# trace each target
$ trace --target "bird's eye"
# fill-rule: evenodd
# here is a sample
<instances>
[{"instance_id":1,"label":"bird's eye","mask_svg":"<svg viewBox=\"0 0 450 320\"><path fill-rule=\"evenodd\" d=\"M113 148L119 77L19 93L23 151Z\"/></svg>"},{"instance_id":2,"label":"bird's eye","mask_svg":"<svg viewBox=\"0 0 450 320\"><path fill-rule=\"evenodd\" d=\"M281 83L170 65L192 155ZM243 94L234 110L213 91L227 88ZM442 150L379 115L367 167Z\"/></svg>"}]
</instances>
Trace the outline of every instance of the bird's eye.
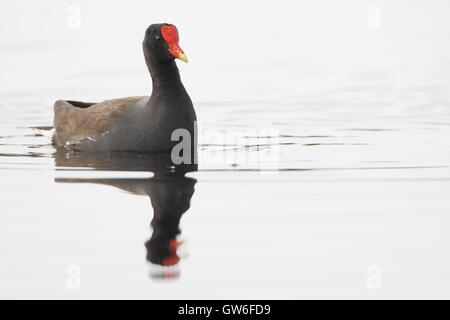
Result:
<instances>
[{"instance_id":1,"label":"bird's eye","mask_svg":"<svg viewBox=\"0 0 450 320\"><path fill-rule=\"evenodd\" d=\"M156 38L156 40L160 41L161 39L161 37L157 35Z\"/></svg>"}]
</instances>

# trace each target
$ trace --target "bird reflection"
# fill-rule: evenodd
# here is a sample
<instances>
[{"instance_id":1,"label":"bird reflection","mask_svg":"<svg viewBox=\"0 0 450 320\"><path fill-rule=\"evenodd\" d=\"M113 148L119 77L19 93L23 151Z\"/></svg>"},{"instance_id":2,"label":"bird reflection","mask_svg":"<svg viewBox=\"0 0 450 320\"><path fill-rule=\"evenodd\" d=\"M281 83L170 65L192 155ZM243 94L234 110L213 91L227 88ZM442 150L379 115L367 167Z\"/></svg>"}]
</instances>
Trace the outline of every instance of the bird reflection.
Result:
<instances>
[{"instance_id":1,"label":"bird reflection","mask_svg":"<svg viewBox=\"0 0 450 320\"><path fill-rule=\"evenodd\" d=\"M55 156L55 163L58 170L64 170L69 168L123 171L150 171L154 173L153 178L144 179L124 178L91 179L55 178L55 182L68 183L93 183L113 186L133 194L149 196L154 213L151 225L153 232L150 239L145 243L147 261L159 267L152 268L151 277L156 278L175 278L179 276L179 271L176 267L180 260L177 250L181 243L178 239L181 232L179 228L180 219L190 206L190 201L194 193L194 187L197 180L184 176L188 172L197 171L197 165L173 165L169 156L123 153L109 154L58 151Z\"/></svg>"}]
</instances>

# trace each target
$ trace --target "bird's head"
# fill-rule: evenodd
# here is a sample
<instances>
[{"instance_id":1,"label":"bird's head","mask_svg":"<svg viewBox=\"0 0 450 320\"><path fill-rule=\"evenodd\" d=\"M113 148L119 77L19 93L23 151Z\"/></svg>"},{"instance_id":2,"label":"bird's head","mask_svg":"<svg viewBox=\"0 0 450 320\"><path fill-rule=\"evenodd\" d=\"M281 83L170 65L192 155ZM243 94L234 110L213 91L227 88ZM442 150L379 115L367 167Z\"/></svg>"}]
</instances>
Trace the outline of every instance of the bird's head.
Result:
<instances>
[{"instance_id":1,"label":"bird's head","mask_svg":"<svg viewBox=\"0 0 450 320\"><path fill-rule=\"evenodd\" d=\"M165 23L163 24L153 24L148 27L146 31L143 43L144 54L153 56L161 62L169 62L177 58L185 62L189 61L179 45L179 36L177 28L173 25Z\"/></svg>"}]
</instances>

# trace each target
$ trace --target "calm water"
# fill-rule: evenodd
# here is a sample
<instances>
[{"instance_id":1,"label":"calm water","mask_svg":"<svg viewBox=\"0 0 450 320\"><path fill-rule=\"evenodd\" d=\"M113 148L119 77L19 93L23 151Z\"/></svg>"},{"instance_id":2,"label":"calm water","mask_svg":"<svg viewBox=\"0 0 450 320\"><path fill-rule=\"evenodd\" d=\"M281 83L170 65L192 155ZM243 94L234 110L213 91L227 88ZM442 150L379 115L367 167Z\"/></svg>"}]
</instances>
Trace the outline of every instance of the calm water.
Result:
<instances>
[{"instance_id":1,"label":"calm water","mask_svg":"<svg viewBox=\"0 0 450 320\"><path fill-rule=\"evenodd\" d=\"M85 154L55 151L46 131L33 128L52 125L52 103L59 98L95 100L149 93L150 85L139 49L142 26L160 18L138 19L124 30L133 36L127 41L127 34L117 33L118 39L131 46L109 52L111 35L99 46L86 51L85 42L94 43L95 35L106 31L88 19L102 8L85 8L85 25L78 31L59 30L50 35L39 34L59 22L58 14L44 8L39 14L55 19L32 30L32 39L5 41L1 55L4 87L0 94L0 283L0 298L351 298L394 298L421 297L450 298L450 75L447 45L433 52L423 49L401 58L398 50L409 50L415 40L427 43L431 29L415 27L416 36L403 37L404 43L391 56L387 53L403 29L390 25L389 14L386 19L387 30L374 33L358 29L349 37L339 18L316 25L316 38L325 41L307 49L294 61L276 59L274 47L284 39L282 33L266 38L256 34L248 46L258 43L262 54L255 57L248 49L235 54L238 44L247 49L247 41L229 38L226 31L217 31L223 42L211 37L210 45L221 49L225 56L219 63L206 54L202 42L191 35L201 26L181 19L182 7L169 18L180 20L181 44L191 59L189 64L180 66L183 79L193 99L200 120L199 165L173 169L165 157L139 154ZM334 38L342 41L332 56L324 43ZM308 22L288 22L289 26L301 30ZM24 35L30 14L15 35ZM420 5L409 13L420 15ZM307 44L315 43L311 36L305 38ZM263 19L254 22L263 29ZM269 17L270 7L261 15Z\"/></svg>"}]
</instances>

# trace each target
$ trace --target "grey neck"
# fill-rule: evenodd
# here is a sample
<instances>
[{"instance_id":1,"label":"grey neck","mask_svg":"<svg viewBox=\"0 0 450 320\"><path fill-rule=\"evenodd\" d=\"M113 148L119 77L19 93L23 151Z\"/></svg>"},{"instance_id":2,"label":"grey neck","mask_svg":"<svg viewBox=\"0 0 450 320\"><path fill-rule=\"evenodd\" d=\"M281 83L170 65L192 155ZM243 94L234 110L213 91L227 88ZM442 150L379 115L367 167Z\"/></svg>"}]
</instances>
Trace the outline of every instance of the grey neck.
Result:
<instances>
[{"instance_id":1,"label":"grey neck","mask_svg":"<svg viewBox=\"0 0 450 320\"><path fill-rule=\"evenodd\" d=\"M152 79L152 96L172 92L178 89L184 88L181 82L179 71L174 60L167 62L160 62L150 55L146 56L146 63Z\"/></svg>"}]
</instances>

